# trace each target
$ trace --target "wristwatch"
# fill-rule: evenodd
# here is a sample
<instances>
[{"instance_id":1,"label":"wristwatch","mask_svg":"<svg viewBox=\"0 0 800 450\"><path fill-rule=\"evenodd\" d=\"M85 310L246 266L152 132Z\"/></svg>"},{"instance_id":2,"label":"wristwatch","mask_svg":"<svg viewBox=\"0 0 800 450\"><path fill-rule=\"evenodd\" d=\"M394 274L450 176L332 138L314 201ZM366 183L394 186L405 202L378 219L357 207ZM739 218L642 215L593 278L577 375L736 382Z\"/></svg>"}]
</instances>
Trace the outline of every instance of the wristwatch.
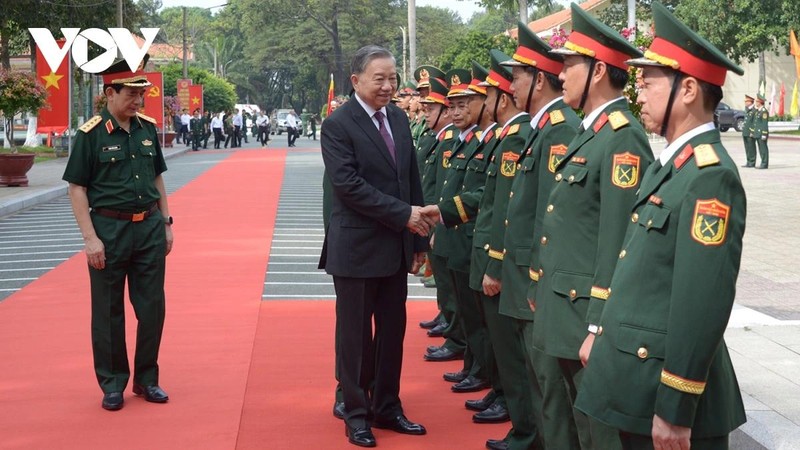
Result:
<instances>
[{"instance_id":1,"label":"wristwatch","mask_svg":"<svg viewBox=\"0 0 800 450\"><path fill-rule=\"evenodd\" d=\"M172 216L166 216L163 218L164 220L165 225L172 225L174 221Z\"/></svg>"}]
</instances>

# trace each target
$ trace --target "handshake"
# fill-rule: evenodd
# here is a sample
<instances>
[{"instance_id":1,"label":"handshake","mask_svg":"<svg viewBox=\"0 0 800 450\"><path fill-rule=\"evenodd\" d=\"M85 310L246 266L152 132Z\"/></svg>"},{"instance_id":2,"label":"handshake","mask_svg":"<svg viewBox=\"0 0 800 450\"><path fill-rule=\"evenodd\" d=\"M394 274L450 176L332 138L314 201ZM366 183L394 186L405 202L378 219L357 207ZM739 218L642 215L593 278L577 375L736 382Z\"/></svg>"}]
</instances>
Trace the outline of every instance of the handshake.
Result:
<instances>
[{"instance_id":1,"label":"handshake","mask_svg":"<svg viewBox=\"0 0 800 450\"><path fill-rule=\"evenodd\" d=\"M424 207L416 206L412 206L412 210L406 226L410 231L421 236L429 236L436 224L441 222L441 217L439 209L437 205L429 205Z\"/></svg>"}]
</instances>

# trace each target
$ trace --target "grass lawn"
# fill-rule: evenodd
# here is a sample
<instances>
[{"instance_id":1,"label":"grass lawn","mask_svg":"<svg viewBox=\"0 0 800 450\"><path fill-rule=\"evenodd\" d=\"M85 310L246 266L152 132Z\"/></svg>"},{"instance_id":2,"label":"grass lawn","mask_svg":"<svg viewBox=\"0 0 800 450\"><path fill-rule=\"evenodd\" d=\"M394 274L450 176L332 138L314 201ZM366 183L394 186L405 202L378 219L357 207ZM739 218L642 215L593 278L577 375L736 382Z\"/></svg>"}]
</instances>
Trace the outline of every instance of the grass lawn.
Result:
<instances>
[{"instance_id":1,"label":"grass lawn","mask_svg":"<svg viewBox=\"0 0 800 450\"><path fill-rule=\"evenodd\" d=\"M784 131L775 131L770 134L792 135L800 135L800 130L786 130Z\"/></svg>"},{"instance_id":2,"label":"grass lawn","mask_svg":"<svg viewBox=\"0 0 800 450\"><path fill-rule=\"evenodd\" d=\"M23 153L27 154L32 153L36 154L35 162L47 161L48 160L55 159L57 156L54 149L52 147L42 146L35 147L17 147L16 149L18 153ZM5 148L0 148L0 153L11 153L11 149Z\"/></svg>"}]
</instances>

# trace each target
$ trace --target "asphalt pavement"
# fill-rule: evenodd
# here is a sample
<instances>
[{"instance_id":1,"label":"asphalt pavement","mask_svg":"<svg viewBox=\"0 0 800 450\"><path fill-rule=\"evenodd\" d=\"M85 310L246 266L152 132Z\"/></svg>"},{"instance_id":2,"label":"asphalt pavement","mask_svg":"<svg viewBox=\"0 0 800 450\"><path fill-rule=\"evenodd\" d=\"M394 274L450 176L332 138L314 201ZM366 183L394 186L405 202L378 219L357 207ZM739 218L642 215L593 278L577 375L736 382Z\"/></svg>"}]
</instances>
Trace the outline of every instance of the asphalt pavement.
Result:
<instances>
[{"instance_id":1,"label":"asphalt pavement","mask_svg":"<svg viewBox=\"0 0 800 450\"><path fill-rule=\"evenodd\" d=\"M731 435L731 448L738 450L774 449L779 450L800 449L800 337L800 259L800 234L791 231L800 224L800 210L796 196L800 189L800 139L782 138L774 134L770 140L770 166L768 170L740 169L748 200L747 224L735 308L725 337L736 369L749 421ZM28 174L29 187L0 187L0 300L82 249L66 196L66 184L61 179L67 160L63 158L35 164ZM319 142L303 137L288 154L271 255L262 299L283 298L332 299L330 278L315 269L323 234L321 216L321 175L323 168L319 152ZM200 151L195 153L182 145L164 149L170 170L164 174L169 191L173 191L214 165L232 151ZM744 152L740 133L730 131L723 133L723 142L738 164L744 164ZM409 277L410 298L431 299L434 290L417 287L415 278ZM19 230L30 230L38 226L35 238L37 248L32 252L32 244L26 244ZM267 149L286 147L285 136L274 136ZM261 147L251 139L241 150L253 150ZM653 143L654 153L658 154L664 143Z\"/></svg>"}]
</instances>

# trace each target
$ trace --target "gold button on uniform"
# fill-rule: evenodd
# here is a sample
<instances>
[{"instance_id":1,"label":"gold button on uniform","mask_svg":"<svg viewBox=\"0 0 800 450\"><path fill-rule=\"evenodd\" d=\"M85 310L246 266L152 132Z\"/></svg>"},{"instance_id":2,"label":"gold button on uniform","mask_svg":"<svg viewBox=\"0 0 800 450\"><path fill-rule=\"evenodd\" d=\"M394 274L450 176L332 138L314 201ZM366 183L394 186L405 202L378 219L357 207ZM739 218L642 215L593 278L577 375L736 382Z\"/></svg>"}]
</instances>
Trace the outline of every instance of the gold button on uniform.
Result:
<instances>
[{"instance_id":1,"label":"gold button on uniform","mask_svg":"<svg viewBox=\"0 0 800 450\"><path fill-rule=\"evenodd\" d=\"M131 155L131 158L134 159L135 159L135 155Z\"/></svg>"},{"instance_id":2,"label":"gold button on uniform","mask_svg":"<svg viewBox=\"0 0 800 450\"><path fill-rule=\"evenodd\" d=\"M563 179L563 175L560 173L559 173L555 176L555 180L558 182L562 180Z\"/></svg>"},{"instance_id":3,"label":"gold button on uniform","mask_svg":"<svg viewBox=\"0 0 800 450\"><path fill-rule=\"evenodd\" d=\"M447 183L447 180L445 180L443 184L444 185L448 184Z\"/></svg>"},{"instance_id":4,"label":"gold button on uniform","mask_svg":"<svg viewBox=\"0 0 800 450\"><path fill-rule=\"evenodd\" d=\"M484 249L485 250L489 250L490 247L489 244L485 244Z\"/></svg>"},{"instance_id":5,"label":"gold button on uniform","mask_svg":"<svg viewBox=\"0 0 800 450\"><path fill-rule=\"evenodd\" d=\"M514 193L513 192L512 190L509 195L509 198L513 198Z\"/></svg>"},{"instance_id":6,"label":"gold button on uniform","mask_svg":"<svg viewBox=\"0 0 800 450\"><path fill-rule=\"evenodd\" d=\"M508 222L507 218L504 222L504 223L507 228L508 224Z\"/></svg>"},{"instance_id":7,"label":"gold button on uniform","mask_svg":"<svg viewBox=\"0 0 800 450\"><path fill-rule=\"evenodd\" d=\"M602 335L603 331L603 327L601 326L599 326L596 334L598 336Z\"/></svg>"},{"instance_id":8,"label":"gold button on uniform","mask_svg":"<svg viewBox=\"0 0 800 450\"><path fill-rule=\"evenodd\" d=\"M633 213L631 217L631 221L634 223L636 223L637 222L639 217L638 213Z\"/></svg>"},{"instance_id":9,"label":"gold button on uniform","mask_svg":"<svg viewBox=\"0 0 800 450\"><path fill-rule=\"evenodd\" d=\"M111 160L113 162L115 162L116 158L115 160L115 157L112 157Z\"/></svg>"},{"instance_id":10,"label":"gold button on uniform","mask_svg":"<svg viewBox=\"0 0 800 450\"><path fill-rule=\"evenodd\" d=\"M521 168L521 164L518 163L516 166L517 170L519 170Z\"/></svg>"},{"instance_id":11,"label":"gold button on uniform","mask_svg":"<svg viewBox=\"0 0 800 450\"><path fill-rule=\"evenodd\" d=\"M570 175L568 178L569 183L570 182L573 182L575 178L574 175Z\"/></svg>"},{"instance_id":12,"label":"gold button on uniform","mask_svg":"<svg viewBox=\"0 0 800 450\"><path fill-rule=\"evenodd\" d=\"M577 293L575 289L571 289L569 292L569 295L571 299L573 299L577 297Z\"/></svg>"},{"instance_id":13,"label":"gold button on uniform","mask_svg":"<svg viewBox=\"0 0 800 450\"><path fill-rule=\"evenodd\" d=\"M652 219L649 219L646 224L647 228L650 228L651 227L653 222Z\"/></svg>"},{"instance_id":14,"label":"gold button on uniform","mask_svg":"<svg viewBox=\"0 0 800 450\"><path fill-rule=\"evenodd\" d=\"M554 209L554 205L551 204L547 206L546 211L549 213L553 211Z\"/></svg>"},{"instance_id":15,"label":"gold button on uniform","mask_svg":"<svg viewBox=\"0 0 800 450\"><path fill-rule=\"evenodd\" d=\"M542 245L546 245L547 243L547 237L543 236L540 241Z\"/></svg>"},{"instance_id":16,"label":"gold button on uniform","mask_svg":"<svg viewBox=\"0 0 800 450\"><path fill-rule=\"evenodd\" d=\"M619 255L619 259L623 259L626 255L626 250L623 249L620 253Z\"/></svg>"},{"instance_id":17,"label":"gold button on uniform","mask_svg":"<svg viewBox=\"0 0 800 450\"><path fill-rule=\"evenodd\" d=\"M641 359L646 359L648 356L648 352L647 348L643 347L640 347L637 352L638 357Z\"/></svg>"},{"instance_id":18,"label":"gold button on uniform","mask_svg":"<svg viewBox=\"0 0 800 450\"><path fill-rule=\"evenodd\" d=\"M544 274L543 269L539 269L539 277L541 278L543 275Z\"/></svg>"},{"instance_id":19,"label":"gold button on uniform","mask_svg":"<svg viewBox=\"0 0 800 450\"><path fill-rule=\"evenodd\" d=\"M136 176L135 174L135 178L138 179L139 179L138 173Z\"/></svg>"}]
</instances>

